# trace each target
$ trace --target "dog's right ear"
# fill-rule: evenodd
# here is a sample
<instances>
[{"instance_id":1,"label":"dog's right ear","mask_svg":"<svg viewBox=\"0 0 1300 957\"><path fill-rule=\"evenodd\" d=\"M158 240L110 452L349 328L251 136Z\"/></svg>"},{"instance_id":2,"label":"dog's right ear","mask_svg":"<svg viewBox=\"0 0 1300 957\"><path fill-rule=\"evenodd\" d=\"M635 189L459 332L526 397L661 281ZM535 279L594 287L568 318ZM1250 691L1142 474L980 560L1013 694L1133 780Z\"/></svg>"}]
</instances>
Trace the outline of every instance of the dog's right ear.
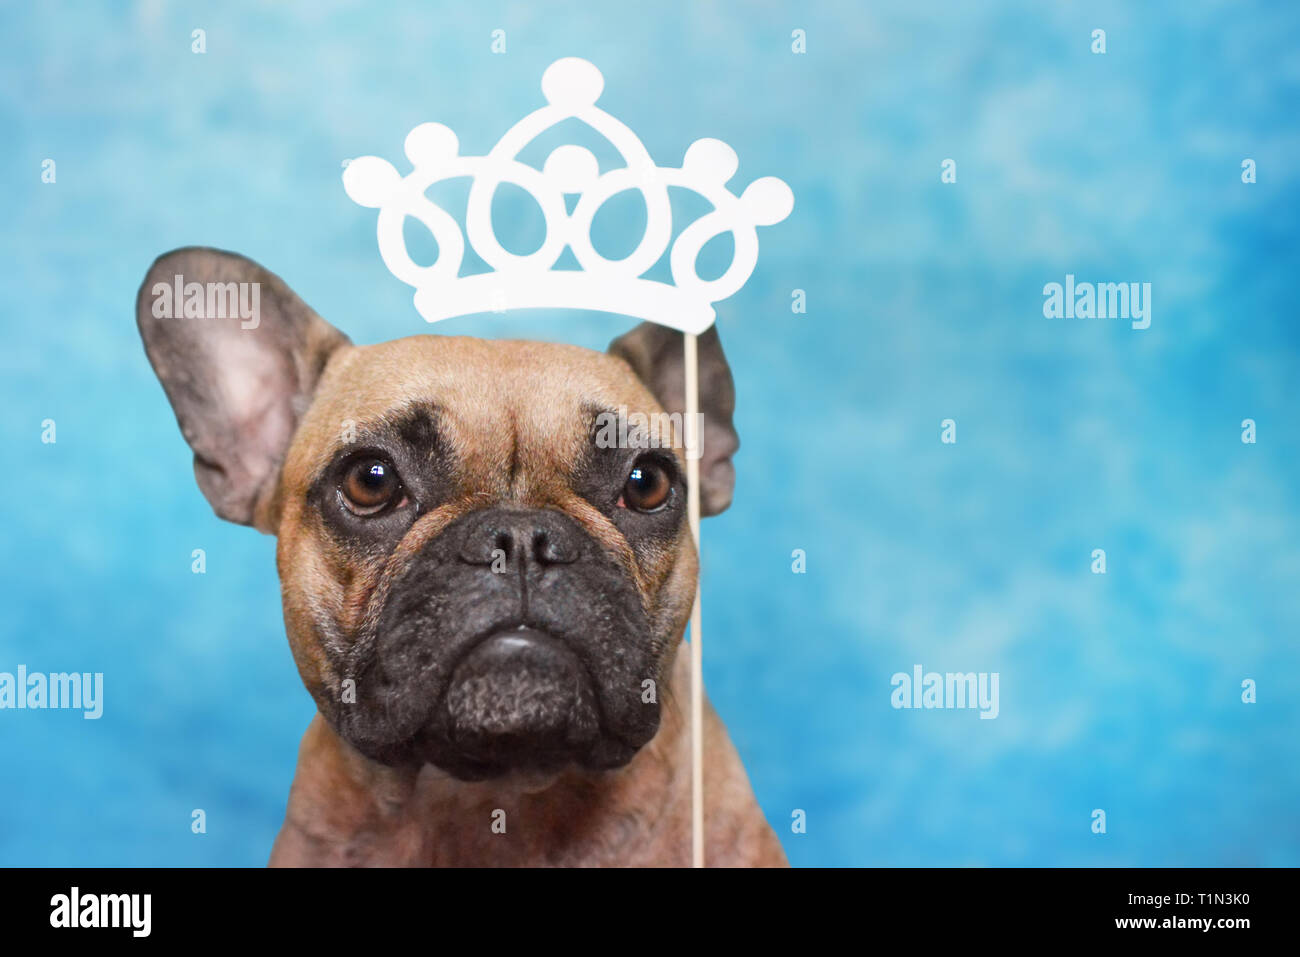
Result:
<instances>
[{"instance_id":1,"label":"dog's right ear","mask_svg":"<svg viewBox=\"0 0 1300 957\"><path fill-rule=\"evenodd\" d=\"M147 354L174 410L183 435L193 451L197 483L219 517L272 532L271 506L283 457L330 356L350 341L310 309L280 278L243 256L208 248L190 246L160 256L149 270L136 298L137 321Z\"/></svg>"}]
</instances>

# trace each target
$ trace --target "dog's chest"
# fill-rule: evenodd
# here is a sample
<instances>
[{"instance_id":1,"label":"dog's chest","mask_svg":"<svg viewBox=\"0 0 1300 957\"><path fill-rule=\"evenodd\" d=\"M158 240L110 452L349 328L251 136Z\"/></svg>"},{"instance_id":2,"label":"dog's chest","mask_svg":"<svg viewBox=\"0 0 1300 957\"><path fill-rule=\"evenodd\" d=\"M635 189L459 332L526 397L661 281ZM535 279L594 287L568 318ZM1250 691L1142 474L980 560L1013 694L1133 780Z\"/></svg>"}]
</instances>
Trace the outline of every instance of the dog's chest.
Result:
<instances>
[{"instance_id":1,"label":"dog's chest","mask_svg":"<svg viewBox=\"0 0 1300 957\"><path fill-rule=\"evenodd\" d=\"M420 822L402 830L409 845L403 850L416 858L412 863L435 866L685 866L689 864L689 804L658 791L656 801L636 800L631 780L617 773L596 780L580 777L563 780L541 792L527 793L503 789L493 794L481 794L475 787L456 797L442 793L421 807Z\"/></svg>"}]
</instances>

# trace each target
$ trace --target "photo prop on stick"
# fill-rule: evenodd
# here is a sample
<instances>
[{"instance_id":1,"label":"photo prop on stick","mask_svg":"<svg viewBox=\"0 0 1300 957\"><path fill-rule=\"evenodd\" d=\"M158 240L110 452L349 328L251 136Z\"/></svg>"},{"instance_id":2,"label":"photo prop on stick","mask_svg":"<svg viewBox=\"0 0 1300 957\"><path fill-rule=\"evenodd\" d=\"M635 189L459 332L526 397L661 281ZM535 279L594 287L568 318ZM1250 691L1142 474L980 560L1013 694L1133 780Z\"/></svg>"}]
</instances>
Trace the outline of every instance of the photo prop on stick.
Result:
<instances>
[{"instance_id":1,"label":"photo prop on stick","mask_svg":"<svg viewBox=\"0 0 1300 957\"><path fill-rule=\"evenodd\" d=\"M726 185L739 168L736 153L720 139L698 139L687 148L680 167L658 167L630 128L595 105L605 81L593 64L573 57L556 60L543 74L541 88L547 103L515 124L485 156L460 156L456 133L440 123L423 123L409 132L403 148L414 170L404 178L389 161L371 155L352 160L342 173L346 194L360 205L379 209L377 232L380 254L392 274L415 289L414 306L428 322L482 312L534 308L582 309L614 313L660 324L684 332L686 448L699 449L697 336L714 324L714 303L732 296L750 278L758 258L757 227L777 224L790 214L795 199L788 185L776 177L757 178L737 196ZM609 198L630 189L641 191L646 207L646 230L636 248L623 259L609 260L594 250L589 232L596 213ZM546 230L540 249L519 256L504 249L494 233L491 214L493 195L502 182L526 189L542 211ZM698 583L689 627L692 656L691 722L693 790L693 864L703 866L702 627ZM516 158L539 135L571 117L582 121L611 142L627 165L601 173L596 157L587 148L569 143L552 150L540 171ZM461 177L471 178L464 233L456 220L425 195L432 184ZM719 278L704 281L695 270L699 253L712 238L730 232L734 242L733 262ZM668 187L691 189L712 204L713 209L684 228L675 241ZM438 256L430 266L415 264L405 247L404 222L409 215L427 227L438 244ZM699 455L687 455L688 512L692 535L699 551ZM466 241L492 271L461 276ZM668 252L672 284L643 278ZM554 269L566 248L571 250L582 269ZM565 202L568 196L578 197L571 214Z\"/></svg>"}]
</instances>

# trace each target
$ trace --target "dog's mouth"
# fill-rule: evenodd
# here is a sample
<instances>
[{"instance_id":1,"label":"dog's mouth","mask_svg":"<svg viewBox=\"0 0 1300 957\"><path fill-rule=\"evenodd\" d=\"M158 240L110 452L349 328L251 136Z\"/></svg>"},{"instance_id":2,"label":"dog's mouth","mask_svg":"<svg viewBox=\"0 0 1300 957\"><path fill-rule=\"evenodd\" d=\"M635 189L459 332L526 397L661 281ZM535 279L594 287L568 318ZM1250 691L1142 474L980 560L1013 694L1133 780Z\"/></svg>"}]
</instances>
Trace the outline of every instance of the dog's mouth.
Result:
<instances>
[{"instance_id":1,"label":"dog's mouth","mask_svg":"<svg viewBox=\"0 0 1300 957\"><path fill-rule=\"evenodd\" d=\"M550 775L573 765L597 771L626 765L641 744L627 742L607 729L597 686L584 662L567 641L548 630L516 624L492 631L470 645L451 668L443 688L417 732L404 743L374 755L388 763L415 762L432 764L460 780L481 780L509 774Z\"/></svg>"},{"instance_id":2,"label":"dog's mouth","mask_svg":"<svg viewBox=\"0 0 1300 957\"><path fill-rule=\"evenodd\" d=\"M576 654L565 642L546 632L522 628L495 633L475 645L454 669L434 723L443 725L440 735L455 753L460 771L488 775L507 769L552 771L589 752L600 736L600 706L590 679Z\"/></svg>"}]
</instances>

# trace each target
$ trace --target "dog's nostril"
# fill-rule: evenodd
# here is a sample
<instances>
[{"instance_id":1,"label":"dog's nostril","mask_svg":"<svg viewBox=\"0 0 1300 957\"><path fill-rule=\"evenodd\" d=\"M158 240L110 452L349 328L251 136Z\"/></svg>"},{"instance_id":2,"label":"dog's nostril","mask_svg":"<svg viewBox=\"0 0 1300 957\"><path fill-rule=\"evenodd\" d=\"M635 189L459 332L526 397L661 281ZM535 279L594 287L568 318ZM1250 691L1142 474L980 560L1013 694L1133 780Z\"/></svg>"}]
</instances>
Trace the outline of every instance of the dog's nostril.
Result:
<instances>
[{"instance_id":1,"label":"dog's nostril","mask_svg":"<svg viewBox=\"0 0 1300 957\"><path fill-rule=\"evenodd\" d=\"M546 529L536 529L533 536L533 554L541 564L560 564L573 562L576 558L573 548L549 533Z\"/></svg>"},{"instance_id":2,"label":"dog's nostril","mask_svg":"<svg viewBox=\"0 0 1300 957\"><path fill-rule=\"evenodd\" d=\"M473 529L464 538L460 551L460 558L469 564L498 566L501 561L510 561L517 551L512 533L508 528L492 525Z\"/></svg>"},{"instance_id":3,"label":"dog's nostril","mask_svg":"<svg viewBox=\"0 0 1300 957\"><path fill-rule=\"evenodd\" d=\"M577 562L583 551L577 534L551 513L517 511L486 515L468 526L460 547L460 560L473 565L488 565L498 572L533 564L545 566Z\"/></svg>"}]
</instances>

